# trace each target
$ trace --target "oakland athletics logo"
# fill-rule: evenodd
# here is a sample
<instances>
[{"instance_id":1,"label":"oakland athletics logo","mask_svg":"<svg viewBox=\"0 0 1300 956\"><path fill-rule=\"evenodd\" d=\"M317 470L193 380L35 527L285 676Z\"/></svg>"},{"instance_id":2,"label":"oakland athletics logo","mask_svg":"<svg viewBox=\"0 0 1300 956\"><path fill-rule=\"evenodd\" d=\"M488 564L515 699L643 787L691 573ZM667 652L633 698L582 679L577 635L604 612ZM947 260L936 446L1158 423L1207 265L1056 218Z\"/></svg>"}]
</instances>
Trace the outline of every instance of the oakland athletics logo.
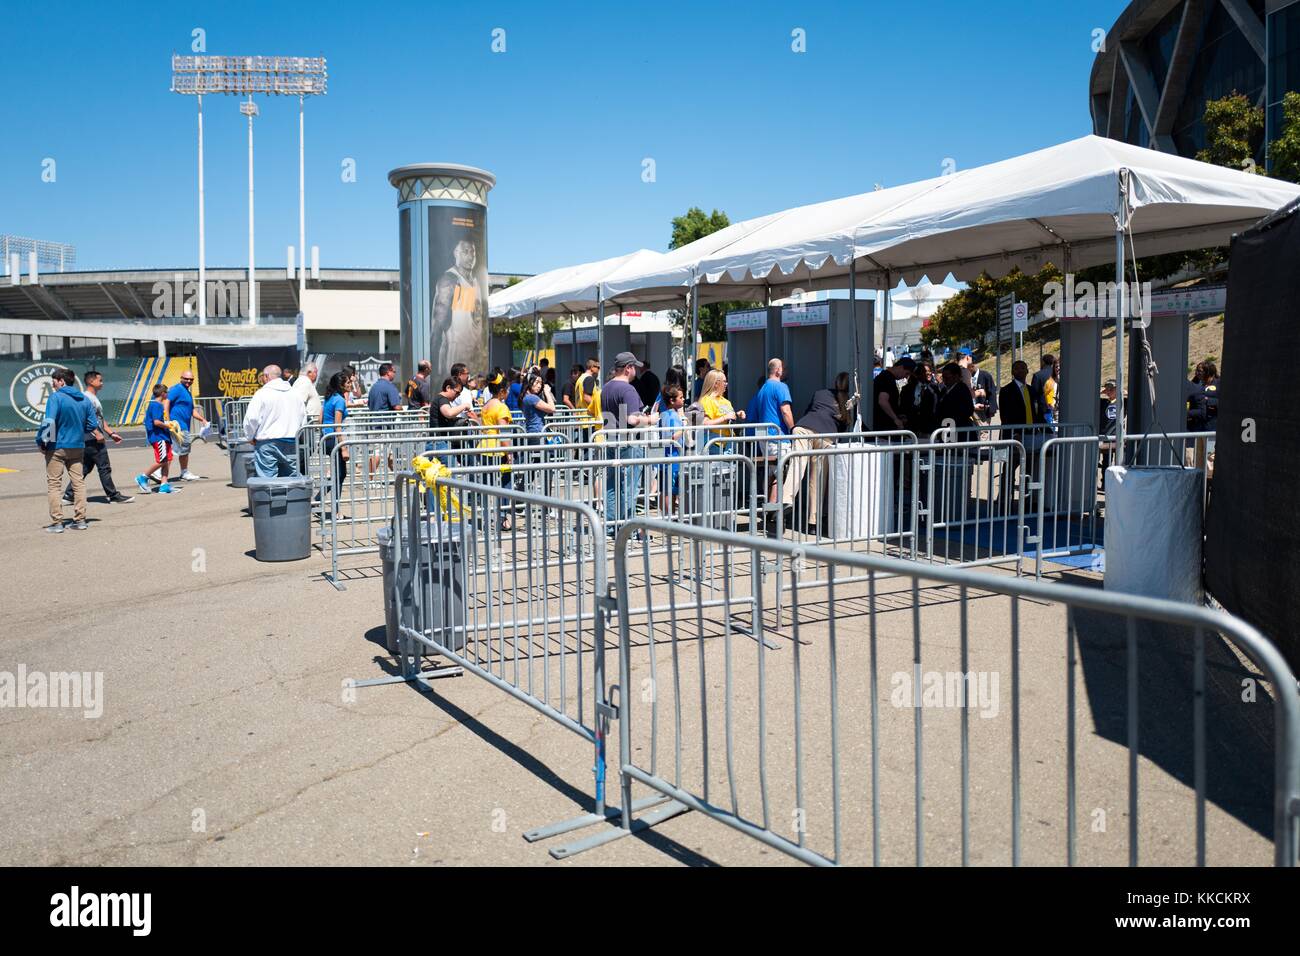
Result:
<instances>
[{"instance_id":1,"label":"oakland athletics logo","mask_svg":"<svg viewBox=\"0 0 1300 956\"><path fill-rule=\"evenodd\" d=\"M43 362L33 364L23 369L14 376L10 388L10 402L16 413L27 422L39 426L44 416L45 406L54 389L52 374L60 366L50 363Z\"/></svg>"}]
</instances>

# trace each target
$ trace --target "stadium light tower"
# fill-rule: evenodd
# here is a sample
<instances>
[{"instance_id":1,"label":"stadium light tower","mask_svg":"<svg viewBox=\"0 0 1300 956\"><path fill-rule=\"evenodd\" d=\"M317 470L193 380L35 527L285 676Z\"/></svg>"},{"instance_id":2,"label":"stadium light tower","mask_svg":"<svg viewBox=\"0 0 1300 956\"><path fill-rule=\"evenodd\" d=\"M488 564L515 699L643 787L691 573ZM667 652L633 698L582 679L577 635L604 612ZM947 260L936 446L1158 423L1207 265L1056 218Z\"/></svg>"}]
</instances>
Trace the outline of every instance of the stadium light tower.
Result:
<instances>
[{"instance_id":1,"label":"stadium light tower","mask_svg":"<svg viewBox=\"0 0 1300 956\"><path fill-rule=\"evenodd\" d=\"M249 97L240 109L249 119L249 252L250 312L255 323L257 315L253 251L253 191L252 118L258 111L252 100L254 94L298 96L300 105L299 194L299 266L300 308L305 287L305 204L303 103L307 95L325 95L328 88L325 57L182 55L172 56L172 92L196 96L198 103L199 147L199 295L200 324L206 322L202 104L202 95L209 93Z\"/></svg>"}]
</instances>

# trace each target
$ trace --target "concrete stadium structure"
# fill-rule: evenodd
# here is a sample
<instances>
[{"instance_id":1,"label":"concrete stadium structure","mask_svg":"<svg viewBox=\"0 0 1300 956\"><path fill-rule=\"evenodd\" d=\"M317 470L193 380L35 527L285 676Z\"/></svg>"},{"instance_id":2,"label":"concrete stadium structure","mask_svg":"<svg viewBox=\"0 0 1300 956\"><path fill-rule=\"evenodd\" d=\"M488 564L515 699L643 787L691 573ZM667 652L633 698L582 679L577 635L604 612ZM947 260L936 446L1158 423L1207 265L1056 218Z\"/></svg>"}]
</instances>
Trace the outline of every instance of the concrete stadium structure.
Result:
<instances>
[{"instance_id":1,"label":"concrete stadium structure","mask_svg":"<svg viewBox=\"0 0 1300 956\"><path fill-rule=\"evenodd\" d=\"M1277 138L1281 121L1281 100L1287 91L1300 91L1300 0L1133 0L1110 29L1091 69L1090 106L1095 134L1192 158L1204 145L1203 116L1206 102L1234 92L1242 93L1266 111L1265 143ZM1264 165L1263 149L1256 160Z\"/></svg>"},{"instance_id":2,"label":"concrete stadium structure","mask_svg":"<svg viewBox=\"0 0 1300 956\"><path fill-rule=\"evenodd\" d=\"M35 282L24 272L15 284L9 275L0 280L0 356L33 359L82 356L174 354L199 345L292 345L296 340L296 315L302 310L309 349L314 352L395 351L399 346L399 274L397 269L320 269L318 278L308 278L301 300L297 279L288 277L284 268L256 270L259 315L255 324L248 317L247 269L207 268L208 320L201 326L192 300L197 290L197 268L38 273ZM491 291L506 287L513 274L489 275Z\"/></svg>"}]
</instances>

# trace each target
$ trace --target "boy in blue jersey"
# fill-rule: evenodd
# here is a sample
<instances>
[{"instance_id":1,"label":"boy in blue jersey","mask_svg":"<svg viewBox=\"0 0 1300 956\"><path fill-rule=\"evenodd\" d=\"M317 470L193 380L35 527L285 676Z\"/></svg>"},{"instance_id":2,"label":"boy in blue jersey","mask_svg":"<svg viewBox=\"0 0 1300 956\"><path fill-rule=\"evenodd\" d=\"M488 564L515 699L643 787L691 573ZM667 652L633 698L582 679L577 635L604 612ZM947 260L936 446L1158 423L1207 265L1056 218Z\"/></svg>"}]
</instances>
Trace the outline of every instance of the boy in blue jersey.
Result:
<instances>
[{"instance_id":1,"label":"boy in blue jersey","mask_svg":"<svg viewBox=\"0 0 1300 956\"><path fill-rule=\"evenodd\" d=\"M172 436L163 403L168 393L167 386L160 383L154 386L152 392L153 399L149 404L145 413L145 426L146 438L152 450L155 469L161 476L158 493L171 493L173 489L168 482L169 469L172 458ZM136 476L136 482L142 492L147 493L151 491L149 479L144 472Z\"/></svg>"}]
</instances>

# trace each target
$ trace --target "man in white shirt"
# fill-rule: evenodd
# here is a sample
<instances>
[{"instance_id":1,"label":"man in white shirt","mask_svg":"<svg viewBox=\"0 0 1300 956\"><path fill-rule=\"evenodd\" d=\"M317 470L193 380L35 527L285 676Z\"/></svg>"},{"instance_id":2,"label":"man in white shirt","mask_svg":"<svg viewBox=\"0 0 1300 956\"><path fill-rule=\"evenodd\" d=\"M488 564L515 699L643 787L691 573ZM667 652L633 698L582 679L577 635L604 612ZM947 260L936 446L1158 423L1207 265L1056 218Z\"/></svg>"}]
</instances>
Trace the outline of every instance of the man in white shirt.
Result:
<instances>
[{"instance_id":1,"label":"man in white shirt","mask_svg":"<svg viewBox=\"0 0 1300 956\"><path fill-rule=\"evenodd\" d=\"M295 393L303 403L306 411L306 421L311 422L317 422L321 420L322 406L322 400L316 387L319 371L316 364L308 362L301 370L299 375L294 379L292 386Z\"/></svg>"},{"instance_id":2,"label":"man in white shirt","mask_svg":"<svg viewBox=\"0 0 1300 956\"><path fill-rule=\"evenodd\" d=\"M295 449L296 437L305 420L306 410L304 403L288 382L284 381L279 366L270 365L262 371L266 384L255 393L245 413L244 424L245 436L254 446L254 464L259 477L280 477L297 476L299 472Z\"/></svg>"}]
</instances>

